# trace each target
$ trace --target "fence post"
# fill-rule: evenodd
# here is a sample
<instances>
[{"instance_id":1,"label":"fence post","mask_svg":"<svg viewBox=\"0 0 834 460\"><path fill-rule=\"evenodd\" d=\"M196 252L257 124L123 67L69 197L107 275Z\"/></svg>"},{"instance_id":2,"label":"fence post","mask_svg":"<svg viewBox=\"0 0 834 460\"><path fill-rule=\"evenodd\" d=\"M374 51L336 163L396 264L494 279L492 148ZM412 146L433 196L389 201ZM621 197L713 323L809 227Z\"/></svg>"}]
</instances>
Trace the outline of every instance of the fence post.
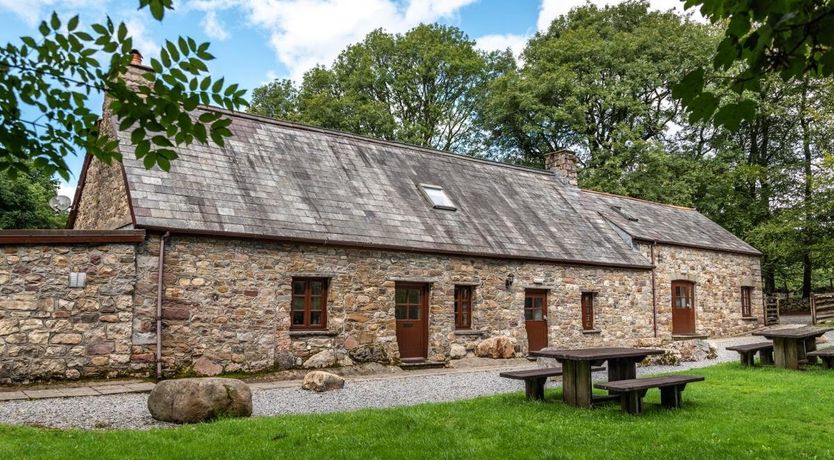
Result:
<instances>
[{"instance_id":1,"label":"fence post","mask_svg":"<svg viewBox=\"0 0 834 460\"><path fill-rule=\"evenodd\" d=\"M816 295L812 293L810 299L810 303L811 315L812 325L816 325L817 321L816 314L816 310L815 299Z\"/></svg>"}]
</instances>

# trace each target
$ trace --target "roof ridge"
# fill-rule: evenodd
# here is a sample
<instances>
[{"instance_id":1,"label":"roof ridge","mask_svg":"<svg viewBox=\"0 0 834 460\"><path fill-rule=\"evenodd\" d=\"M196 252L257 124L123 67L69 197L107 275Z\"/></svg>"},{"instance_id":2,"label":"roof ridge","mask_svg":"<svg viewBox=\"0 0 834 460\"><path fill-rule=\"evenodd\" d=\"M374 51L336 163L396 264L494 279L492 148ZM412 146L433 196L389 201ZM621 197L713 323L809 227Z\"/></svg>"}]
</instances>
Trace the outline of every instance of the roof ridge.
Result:
<instances>
[{"instance_id":1,"label":"roof ridge","mask_svg":"<svg viewBox=\"0 0 834 460\"><path fill-rule=\"evenodd\" d=\"M683 210L698 212L696 208L690 207L670 204L653 201L640 198L633 197L606 192L588 189L579 189L583 192L585 192L614 197L627 199L646 203L651 204L658 205L675 208Z\"/></svg>"},{"instance_id":2,"label":"roof ridge","mask_svg":"<svg viewBox=\"0 0 834 460\"><path fill-rule=\"evenodd\" d=\"M251 119L281 126L326 134L379 144L416 150L435 155L447 157L458 160L470 161L493 166L514 169L543 175L554 176L553 172L543 169L506 163L494 160L480 158L407 143L380 139L348 132L282 120L261 115L244 112L232 111L221 107L200 105L198 108L222 113L232 116Z\"/></svg>"}]
</instances>

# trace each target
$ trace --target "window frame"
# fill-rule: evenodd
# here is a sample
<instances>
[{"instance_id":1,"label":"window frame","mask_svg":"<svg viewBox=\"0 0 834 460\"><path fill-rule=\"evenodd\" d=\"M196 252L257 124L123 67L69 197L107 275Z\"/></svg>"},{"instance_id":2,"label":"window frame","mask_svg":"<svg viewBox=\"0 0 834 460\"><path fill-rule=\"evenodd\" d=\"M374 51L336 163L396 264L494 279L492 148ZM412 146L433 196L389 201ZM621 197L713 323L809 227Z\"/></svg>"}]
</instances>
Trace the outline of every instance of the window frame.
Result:
<instances>
[{"instance_id":1,"label":"window frame","mask_svg":"<svg viewBox=\"0 0 834 460\"><path fill-rule=\"evenodd\" d=\"M453 200L451 199L442 186L432 184L424 183L419 183L418 187L420 191L426 200L431 204L434 209L439 209L443 210L456 211L457 208ZM437 190L441 192L446 198L450 204L449 205L437 204L434 201L431 196L427 191L427 189Z\"/></svg>"},{"instance_id":2,"label":"window frame","mask_svg":"<svg viewBox=\"0 0 834 460\"><path fill-rule=\"evenodd\" d=\"M473 286L465 285L454 285L453 311L455 319L455 330L470 330L472 327L472 307L474 291ZM462 297L461 293L468 292L468 297ZM462 319L465 315L466 322ZM466 315L463 314L465 311Z\"/></svg>"},{"instance_id":3,"label":"window frame","mask_svg":"<svg viewBox=\"0 0 834 460\"><path fill-rule=\"evenodd\" d=\"M595 297L595 292L582 292L580 302L581 320L583 331L590 331L595 330L595 313L594 309Z\"/></svg>"},{"instance_id":4,"label":"window frame","mask_svg":"<svg viewBox=\"0 0 834 460\"><path fill-rule=\"evenodd\" d=\"M290 310L290 330L326 330L327 326L327 303L330 279L321 277L293 277L291 281ZM321 307L321 324L310 324L310 318L312 310L312 298L317 296L312 295L312 283L317 281L322 283L322 293L319 295ZM304 282L304 323L300 325L294 323L294 299L299 296L295 291L295 286L296 282Z\"/></svg>"},{"instance_id":5,"label":"window frame","mask_svg":"<svg viewBox=\"0 0 834 460\"><path fill-rule=\"evenodd\" d=\"M742 317L752 317L752 287L748 286L741 286L741 311Z\"/></svg>"}]
</instances>

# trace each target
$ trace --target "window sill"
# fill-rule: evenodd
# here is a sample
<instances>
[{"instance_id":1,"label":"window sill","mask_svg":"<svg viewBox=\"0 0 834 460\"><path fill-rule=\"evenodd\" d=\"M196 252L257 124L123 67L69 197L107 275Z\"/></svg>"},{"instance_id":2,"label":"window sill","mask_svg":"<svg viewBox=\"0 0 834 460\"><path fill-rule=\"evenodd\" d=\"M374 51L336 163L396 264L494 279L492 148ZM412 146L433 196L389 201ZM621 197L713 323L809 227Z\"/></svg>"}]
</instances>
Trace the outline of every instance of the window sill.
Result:
<instances>
[{"instance_id":1,"label":"window sill","mask_svg":"<svg viewBox=\"0 0 834 460\"><path fill-rule=\"evenodd\" d=\"M760 318L753 316L743 316L741 319L745 321L756 321Z\"/></svg>"},{"instance_id":2,"label":"window sill","mask_svg":"<svg viewBox=\"0 0 834 460\"><path fill-rule=\"evenodd\" d=\"M582 330L582 333L586 335L599 334L601 333L601 330L597 329L592 329L588 330Z\"/></svg>"},{"instance_id":3,"label":"window sill","mask_svg":"<svg viewBox=\"0 0 834 460\"><path fill-rule=\"evenodd\" d=\"M455 335L462 336L482 336L483 332L482 331L474 330L465 330L461 329L463 330L455 330Z\"/></svg>"},{"instance_id":4,"label":"window sill","mask_svg":"<svg viewBox=\"0 0 834 460\"><path fill-rule=\"evenodd\" d=\"M334 336L338 335L338 331L322 330L290 330L289 333L290 337L296 337L319 336Z\"/></svg>"}]
</instances>

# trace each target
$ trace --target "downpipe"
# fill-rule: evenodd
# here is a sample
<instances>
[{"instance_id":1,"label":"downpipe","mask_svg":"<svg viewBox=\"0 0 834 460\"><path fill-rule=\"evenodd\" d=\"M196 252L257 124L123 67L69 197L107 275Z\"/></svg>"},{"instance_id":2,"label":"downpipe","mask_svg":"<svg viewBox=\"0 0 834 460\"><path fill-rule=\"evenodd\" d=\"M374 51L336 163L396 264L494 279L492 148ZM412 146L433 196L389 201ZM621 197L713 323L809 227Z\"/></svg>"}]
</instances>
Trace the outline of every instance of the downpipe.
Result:
<instances>
[{"instance_id":1,"label":"downpipe","mask_svg":"<svg viewBox=\"0 0 834 460\"><path fill-rule=\"evenodd\" d=\"M170 236L170 232L167 232L160 237L160 242L158 266L157 301L156 308L156 377L158 381L162 378L162 307L163 285L164 254L165 250L165 242Z\"/></svg>"}]
</instances>

